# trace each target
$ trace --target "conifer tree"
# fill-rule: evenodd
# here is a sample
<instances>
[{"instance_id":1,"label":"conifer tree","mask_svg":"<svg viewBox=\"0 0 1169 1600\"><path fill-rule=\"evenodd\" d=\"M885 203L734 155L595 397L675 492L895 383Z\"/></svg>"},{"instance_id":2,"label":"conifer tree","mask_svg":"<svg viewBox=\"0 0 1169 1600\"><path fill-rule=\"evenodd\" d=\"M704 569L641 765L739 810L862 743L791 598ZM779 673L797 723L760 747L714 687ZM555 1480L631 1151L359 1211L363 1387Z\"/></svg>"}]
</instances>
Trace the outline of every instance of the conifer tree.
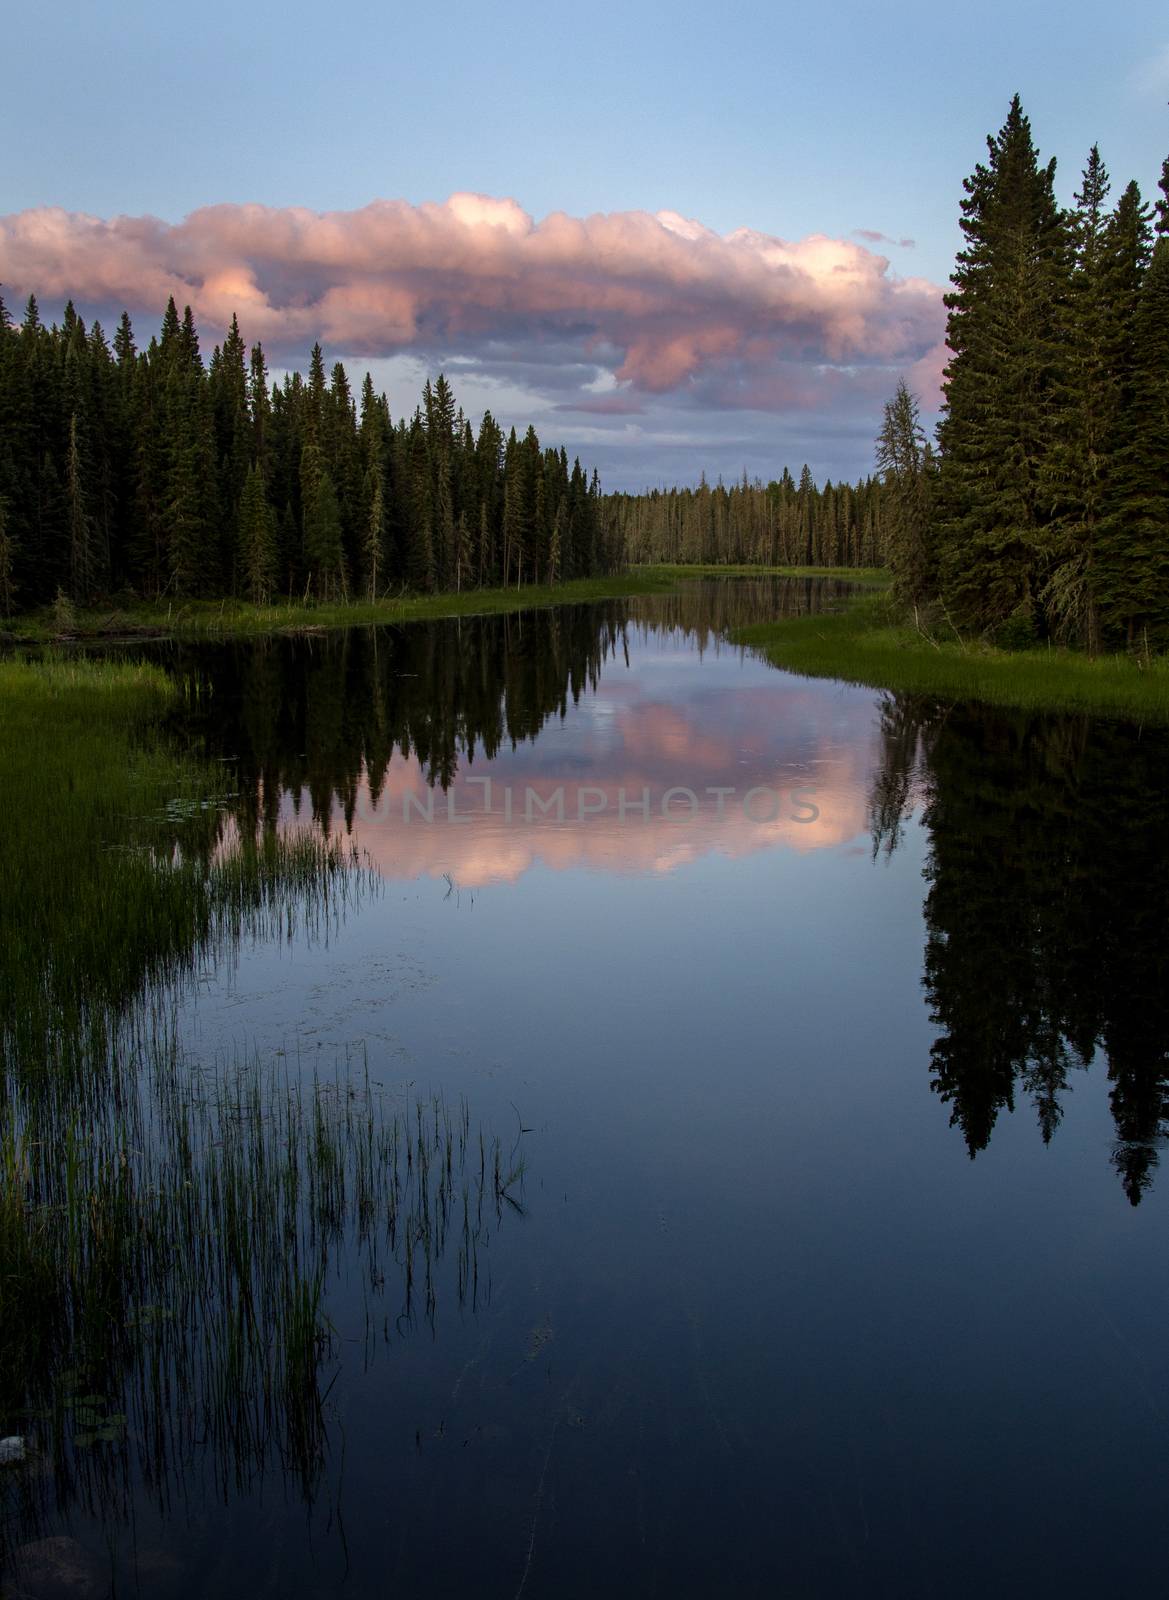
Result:
<instances>
[{"instance_id":1,"label":"conifer tree","mask_svg":"<svg viewBox=\"0 0 1169 1600\"><path fill-rule=\"evenodd\" d=\"M934 592L935 577L931 535L931 497L929 445L920 422L918 402L902 379L893 398L885 406L883 425L877 441L877 464L889 492L890 526L887 550L897 598L917 608Z\"/></svg>"},{"instance_id":2,"label":"conifer tree","mask_svg":"<svg viewBox=\"0 0 1169 1600\"><path fill-rule=\"evenodd\" d=\"M1107 642L1144 651L1169 647L1169 436L1169 236L1160 236L1142 282L1132 330L1131 375L1119 406L1095 579L1096 597Z\"/></svg>"},{"instance_id":3,"label":"conifer tree","mask_svg":"<svg viewBox=\"0 0 1169 1600\"><path fill-rule=\"evenodd\" d=\"M433 503L430 464L425 430L420 416L416 412L411 429L409 448L409 501L407 523L407 547L405 557L405 577L409 586L419 592L431 592L435 586L435 569Z\"/></svg>"},{"instance_id":4,"label":"conifer tree","mask_svg":"<svg viewBox=\"0 0 1169 1600\"><path fill-rule=\"evenodd\" d=\"M1097 552L1106 449L1116 410L1116 376L1109 360L1118 310L1112 302L1107 249L1109 224L1105 204L1111 183L1097 146L1092 146L1069 225L1075 254L1069 294L1063 308L1064 361L1052 389L1052 405L1059 422L1045 468L1052 501L1052 568L1044 595L1057 634L1095 650L1099 643L1099 620L1094 598L1093 567Z\"/></svg>"},{"instance_id":5,"label":"conifer tree","mask_svg":"<svg viewBox=\"0 0 1169 1600\"><path fill-rule=\"evenodd\" d=\"M276 520L265 494L263 477L258 465L253 464L248 471L241 499L238 522L238 547L236 568L242 590L254 604L267 604L271 597L276 569Z\"/></svg>"},{"instance_id":6,"label":"conifer tree","mask_svg":"<svg viewBox=\"0 0 1169 1600\"><path fill-rule=\"evenodd\" d=\"M553 586L559 581L560 575L566 518L566 502L562 495L557 505L553 521L549 552L548 580Z\"/></svg>"},{"instance_id":7,"label":"conifer tree","mask_svg":"<svg viewBox=\"0 0 1169 1600\"><path fill-rule=\"evenodd\" d=\"M258 343L251 348L249 367L248 401L252 425L252 459L258 467L266 485L269 480L271 465L269 457L272 403L269 389L268 370L262 346Z\"/></svg>"},{"instance_id":8,"label":"conifer tree","mask_svg":"<svg viewBox=\"0 0 1169 1600\"><path fill-rule=\"evenodd\" d=\"M470 541L466 513L461 510L455 527L454 544L454 575L456 592L461 592L465 575L470 569Z\"/></svg>"},{"instance_id":9,"label":"conifer tree","mask_svg":"<svg viewBox=\"0 0 1169 1600\"><path fill-rule=\"evenodd\" d=\"M988 138L988 158L964 184L961 224L965 239L947 297L947 341L953 356L946 370L939 487L942 590L958 622L984 628L1013 619L1020 636L1042 622L1040 598L1050 574L1053 512L1048 462L1056 429L1053 395L1060 372L1062 312L1069 290L1070 253L1067 229L1054 195L1055 161L1041 166L1018 95L998 136Z\"/></svg>"},{"instance_id":10,"label":"conifer tree","mask_svg":"<svg viewBox=\"0 0 1169 1600\"><path fill-rule=\"evenodd\" d=\"M385 501L383 478L379 463L374 462L367 470L365 484L365 518L362 548L362 568L366 593L370 601L378 598L384 575L386 528Z\"/></svg>"},{"instance_id":11,"label":"conifer tree","mask_svg":"<svg viewBox=\"0 0 1169 1600\"><path fill-rule=\"evenodd\" d=\"M14 609L17 593L15 573L17 561L15 540L10 530L10 519L7 500L0 495L0 614L10 617Z\"/></svg>"},{"instance_id":12,"label":"conifer tree","mask_svg":"<svg viewBox=\"0 0 1169 1600\"><path fill-rule=\"evenodd\" d=\"M87 603L93 594L93 524L88 508L84 477L84 467L78 434L77 417L74 412L70 417L66 472L66 497L69 555L70 597L81 603Z\"/></svg>"},{"instance_id":13,"label":"conifer tree","mask_svg":"<svg viewBox=\"0 0 1169 1600\"><path fill-rule=\"evenodd\" d=\"M318 476L306 514L305 533L305 558L314 591L324 601L334 600L343 596L346 589L346 581L340 512L331 473L324 469Z\"/></svg>"}]
</instances>

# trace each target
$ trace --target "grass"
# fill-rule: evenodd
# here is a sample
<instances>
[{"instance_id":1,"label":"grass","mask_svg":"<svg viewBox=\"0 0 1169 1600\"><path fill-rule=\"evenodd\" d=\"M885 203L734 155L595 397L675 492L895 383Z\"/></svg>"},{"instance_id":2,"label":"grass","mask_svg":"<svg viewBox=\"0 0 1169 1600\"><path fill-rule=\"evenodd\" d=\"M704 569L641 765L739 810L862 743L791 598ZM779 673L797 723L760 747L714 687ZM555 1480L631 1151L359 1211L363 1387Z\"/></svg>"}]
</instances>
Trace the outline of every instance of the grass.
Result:
<instances>
[{"instance_id":1,"label":"grass","mask_svg":"<svg viewBox=\"0 0 1169 1600\"><path fill-rule=\"evenodd\" d=\"M248 1483L276 1453L309 1495L326 1447L325 1396L341 1357L328 1309L328 1285L355 1272L364 1284L366 1329L380 1306L385 1326L403 1334L422 1312L433 1329L440 1290L472 1311L490 1287L487 1250L506 1217L520 1211L521 1167L510 1168L499 1140L473 1128L465 1101L452 1108L440 1095L401 1105L372 1083L361 1059L340 1063L331 1081L251 1059L201 1070L177 1057L161 1036L143 1067L134 1099L109 1101L80 1125L61 1107L50 1117L26 1108L0 1137L0 1425L31 1440L30 1458L101 1475L89 1452L136 1438L156 1479L208 1441L220 1482Z\"/></svg>"},{"instance_id":2,"label":"grass","mask_svg":"<svg viewBox=\"0 0 1169 1600\"><path fill-rule=\"evenodd\" d=\"M609 577L572 580L555 585L527 585L520 588L470 589L457 594L413 595L330 604L299 600L260 606L237 600L159 603L133 602L118 608L69 611L65 623L52 606L11 620L4 626L19 642L32 643L64 639L127 639L162 636L188 638L242 636L315 631L499 613L668 592L687 580L704 577L823 577L867 584L887 582L888 574L880 569L667 564L638 566Z\"/></svg>"},{"instance_id":3,"label":"grass","mask_svg":"<svg viewBox=\"0 0 1169 1600\"><path fill-rule=\"evenodd\" d=\"M734 629L735 641L753 649L776 666L810 676L834 678L873 687L976 701L1029 710L1077 711L1148 723L1169 723L1169 658L1159 657L1147 662L1131 656L1112 655L1093 659L1069 650L1051 647L1009 652L978 641L926 636L900 618L886 593L862 595L837 612Z\"/></svg>"},{"instance_id":4,"label":"grass","mask_svg":"<svg viewBox=\"0 0 1169 1600\"><path fill-rule=\"evenodd\" d=\"M526 585L521 588L471 589L462 592L321 604L297 600L260 607L243 601L189 601L166 604L134 603L118 609L76 611L65 631L51 607L11 620L6 626L19 642L42 642L61 638L99 639L167 636L193 638L306 632L464 616L485 615L662 592L675 586L677 568L662 573L645 568L610 577L573 580L555 585Z\"/></svg>"},{"instance_id":5,"label":"grass","mask_svg":"<svg viewBox=\"0 0 1169 1600\"><path fill-rule=\"evenodd\" d=\"M241 832L234 822L228 769L199 762L175 748L161 725L178 692L172 680L153 666L110 660L0 661L0 907L0 1111L15 1072L27 1086L36 1073L49 1093L84 1093L112 1024L148 984L174 983L197 968L209 952L234 946L244 937L321 924L373 883L341 846L305 830L284 835Z\"/></svg>"},{"instance_id":6,"label":"grass","mask_svg":"<svg viewBox=\"0 0 1169 1600\"><path fill-rule=\"evenodd\" d=\"M357 1273L364 1284L367 1342L434 1318L440 1298L471 1310L490 1291L489 1244L506 1218L522 1211L523 1161L441 1098L404 1102L371 1082L362 1051L324 1079L284 1055L198 1062L179 1049L176 1000L247 937L281 940L330 928L375 882L349 853L310 834L252 836L240 826L222 770L175 750L164 723L179 690L158 669L123 661L0 662L0 915L0 1433L28 1439L30 1469L0 1475L0 1585L7 1542L35 1536L55 1497L76 1495L115 1518L132 1449L147 1480L168 1495L206 1445L219 1487L250 1483L275 1459L310 1496L327 1448L325 1400L342 1355L330 1318L330 1286Z\"/></svg>"},{"instance_id":7,"label":"grass","mask_svg":"<svg viewBox=\"0 0 1169 1600\"><path fill-rule=\"evenodd\" d=\"M738 626L731 615L719 619L736 641L756 649L773 664L813 676L826 676L882 688L908 690L1027 709L1076 710L1156 723L1169 720L1169 668L1163 658L1145 664L1125 655L1091 659L1069 649L1000 650L982 642L927 636L898 618L885 594L868 593L837 613L816 618L793 616L767 623ZM632 568L619 575L560 584L320 605L296 601L261 608L241 602L190 602L168 606L136 604L124 610L80 612L70 624L68 638L101 639L167 635L192 639L338 630L350 627L489 614L637 596L678 594L687 582L703 578L822 578L880 591L888 587L886 569L663 563ZM60 637L60 617L50 608L9 624L18 640L31 643ZM126 690L126 682L107 686L110 705ZM138 688L146 693L150 668L136 668L143 676ZM0 703L7 703L7 691L0 663ZM57 665L58 683L67 685L67 667Z\"/></svg>"},{"instance_id":8,"label":"grass","mask_svg":"<svg viewBox=\"0 0 1169 1600\"><path fill-rule=\"evenodd\" d=\"M634 572L656 574L674 583L702 577L757 577L816 578L831 579L856 584L884 586L888 584L890 575L887 569L801 566L766 566L743 564L662 564L634 568Z\"/></svg>"}]
</instances>

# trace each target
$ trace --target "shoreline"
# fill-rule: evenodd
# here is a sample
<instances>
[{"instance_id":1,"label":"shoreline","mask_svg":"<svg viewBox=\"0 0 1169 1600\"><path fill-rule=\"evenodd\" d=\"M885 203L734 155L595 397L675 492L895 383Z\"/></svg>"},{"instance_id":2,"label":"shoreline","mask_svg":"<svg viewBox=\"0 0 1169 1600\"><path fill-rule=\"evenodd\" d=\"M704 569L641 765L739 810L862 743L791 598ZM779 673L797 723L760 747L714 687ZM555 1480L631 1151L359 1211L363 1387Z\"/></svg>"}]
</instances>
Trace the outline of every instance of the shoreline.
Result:
<instances>
[{"instance_id":1,"label":"shoreline","mask_svg":"<svg viewBox=\"0 0 1169 1600\"><path fill-rule=\"evenodd\" d=\"M9 619L0 626L0 641L16 645L172 638L179 639L307 633L455 617L498 614L547 607L670 592L681 582L700 577L827 577L862 583L887 582L887 576L878 569L763 567L700 565L645 565L608 577L570 580L554 585L526 585L519 588L470 589L460 592L325 604L302 601L261 606L242 600L192 600L174 604L135 602L77 610L70 625L63 628L50 607Z\"/></svg>"},{"instance_id":2,"label":"shoreline","mask_svg":"<svg viewBox=\"0 0 1169 1600\"><path fill-rule=\"evenodd\" d=\"M191 601L175 607L143 604L78 612L66 631L50 610L9 620L0 631L0 641L11 647L126 642L169 638L189 640L312 634L349 628L512 613L533 609L675 592L686 581L702 578L825 578L856 586L858 592L844 610L733 628L731 641L755 651L778 668L811 677L833 678L874 688L977 701L1021 710L1082 712L1138 722L1169 724L1169 657L1158 657L1147 663L1123 654L1093 658L1056 646L1009 652L979 641L934 638L909 625L890 607L887 572L876 569L667 564L635 567L620 575L513 589L492 589L330 605L297 602L263 607L244 602Z\"/></svg>"},{"instance_id":3,"label":"shoreline","mask_svg":"<svg viewBox=\"0 0 1169 1600\"><path fill-rule=\"evenodd\" d=\"M926 635L901 619L891 607L887 592L859 595L845 610L733 629L732 641L758 652L774 666L806 676L832 678L883 690L917 693L955 701L966 700L1026 711L1081 712L1139 723L1169 724L1169 657L1156 657L1146 664L1133 656L1109 655L1094 658L1056 646L1009 652L977 640L944 640Z\"/></svg>"}]
</instances>

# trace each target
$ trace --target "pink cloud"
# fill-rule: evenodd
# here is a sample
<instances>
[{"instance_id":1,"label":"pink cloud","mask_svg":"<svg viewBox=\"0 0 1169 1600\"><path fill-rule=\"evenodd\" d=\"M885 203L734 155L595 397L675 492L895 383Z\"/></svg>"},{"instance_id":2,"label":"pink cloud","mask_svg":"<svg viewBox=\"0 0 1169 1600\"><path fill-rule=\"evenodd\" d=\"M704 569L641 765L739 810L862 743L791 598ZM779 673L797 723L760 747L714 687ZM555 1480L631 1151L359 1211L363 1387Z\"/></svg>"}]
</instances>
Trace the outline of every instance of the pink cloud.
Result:
<instances>
[{"instance_id":1,"label":"pink cloud","mask_svg":"<svg viewBox=\"0 0 1169 1600\"><path fill-rule=\"evenodd\" d=\"M674 213L623 212L576 218L555 212L538 223L513 200L458 193L442 204L379 200L358 211L326 213L248 205L217 205L198 210L175 226L150 217L101 219L49 207L0 217L0 277L10 291L157 317L169 294L190 305L209 334L238 312L247 339L261 339L274 355L299 354L317 337L338 355L384 356L415 348L457 352L492 341L512 347L554 341L587 361L603 350L626 392L674 392L701 378L756 377L759 393L769 392L763 377L780 363L816 369L928 365L945 323L940 289L921 278L896 277L886 259L859 243L816 235L792 242L745 229L724 236ZM799 406L805 389L789 381L775 389L777 405Z\"/></svg>"}]
</instances>

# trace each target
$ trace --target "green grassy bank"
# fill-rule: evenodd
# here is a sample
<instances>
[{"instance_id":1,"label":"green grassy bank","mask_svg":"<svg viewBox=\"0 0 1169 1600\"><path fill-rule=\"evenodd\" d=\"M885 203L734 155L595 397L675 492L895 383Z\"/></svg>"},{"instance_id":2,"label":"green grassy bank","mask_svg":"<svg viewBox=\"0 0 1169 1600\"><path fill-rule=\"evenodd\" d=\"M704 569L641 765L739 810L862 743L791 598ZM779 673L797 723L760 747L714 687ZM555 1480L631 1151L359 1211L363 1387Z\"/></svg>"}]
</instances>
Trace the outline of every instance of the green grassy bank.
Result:
<instances>
[{"instance_id":1,"label":"green grassy bank","mask_svg":"<svg viewBox=\"0 0 1169 1600\"><path fill-rule=\"evenodd\" d=\"M64 638L200 637L301 632L517 611L554 605L589 602L670 590L687 569L642 569L612 577L575 580L556 585L480 590L323 604L298 600L261 606L238 600L132 604L124 607L85 610L64 619L51 608L13 619L4 627L21 642L41 642Z\"/></svg>"},{"instance_id":2,"label":"green grassy bank","mask_svg":"<svg viewBox=\"0 0 1169 1600\"><path fill-rule=\"evenodd\" d=\"M889 575L881 569L665 564L635 568L618 576L515 589L497 589L327 605L299 602L262 607L240 602L199 601L85 612L64 620L50 610L14 620L8 627L19 642L38 643L58 638L99 639L169 636L190 638L291 633L519 611L531 608L673 592L693 578L777 577L839 579L868 589L840 613L783 620L736 629L735 641L758 650L776 666L813 676L831 677L876 687L971 699L1027 709L1078 710L1150 722L1169 722L1169 659L1143 662L1131 656L1089 657L1056 647L1009 652L980 641L924 634L895 613L886 591Z\"/></svg>"},{"instance_id":3,"label":"green grassy bank","mask_svg":"<svg viewBox=\"0 0 1169 1600\"><path fill-rule=\"evenodd\" d=\"M636 567L618 575L517 588L476 589L431 595L407 595L375 601L357 600L329 605L300 600L260 606L237 600L160 603L139 602L62 614L48 608L9 620L2 628L21 642L45 642L57 639L95 639L149 637L200 637L312 631L498 613L667 592L686 580L703 577L833 577L866 584L888 582L883 570L731 565L657 565Z\"/></svg>"},{"instance_id":4,"label":"green grassy bank","mask_svg":"<svg viewBox=\"0 0 1169 1600\"><path fill-rule=\"evenodd\" d=\"M73 1067L104 1057L109 1024L150 981L168 981L187 969L193 957L274 922L282 925L295 906L319 907L344 894L354 874L345 851L306 832L256 835L234 823L226 773L176 749L164 732L164 719L178 692L172 679L148 664L56 658L40 662L0 660L0 907L0 1111L11 1086L4 1074L41 1075L65 1087Z\"/></svg>"},{"instance_id":5,"label":"green grassy bank","mask_svg":"<svg viewBox=\"0 0 1169 1600\"><path fill-rule=\"evenodd\" d=\"M841 612L751 626L734 631L735 641L757 650L776 666L807 675L840 679L873 687L979 701L1030 710L1076 710L1146 722L1169 723L1169 659L1161 657L1146 663L1135 657L1115 655L1093 658L1068 650L1049 647L1009 652L981 642L927 636L898 616L886 593L864 594Z\"/></svg>"}]
</instances>

